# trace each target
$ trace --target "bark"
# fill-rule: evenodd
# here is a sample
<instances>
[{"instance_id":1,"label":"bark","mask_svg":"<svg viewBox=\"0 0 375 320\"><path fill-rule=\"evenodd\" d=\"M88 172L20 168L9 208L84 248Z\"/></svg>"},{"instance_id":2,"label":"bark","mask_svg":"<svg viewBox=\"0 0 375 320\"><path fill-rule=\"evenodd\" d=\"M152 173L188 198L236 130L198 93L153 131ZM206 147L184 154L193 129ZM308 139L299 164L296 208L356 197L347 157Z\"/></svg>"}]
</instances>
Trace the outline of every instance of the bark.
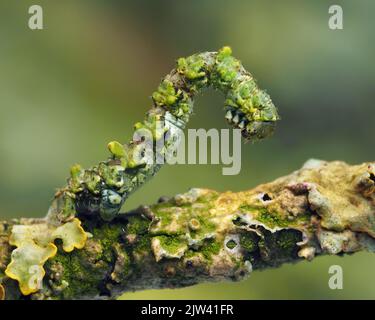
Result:
<instances>
[{"instance_id":1,"label":"bark","mask_svg":"<svg viewBox=\"0 0 375 320\"><path fill-rule=\"evenodd\" d=\"M352 166L339 162L329 162L310 160L301 169L274 181L243 192L220 192L204 189L193 189L186 193L177 195L169 199L162 197L157 204L140 207L133 211L120 215L110 222L105 222L98 216L78 216L88 237L82 249L69 250L65 235L61 235L54 229L53 243L57 248L57 252L40 265L46 271L38 288L28 295L21 294L19 282L5 275L5 271L10 262L17 259L16 252L31 242L17 240L19 225L34 233L27 241L35 241L35 246L46 248L47 244L42 241L53 227L47 219L17 219L0 222L0 298L11 299L82 299L115 298L126 291L156 288L174 288L187 286L206 281L241 280L255 270L276 267L288 262L296 262L305 259L311 260L317 255L350 253L362 250L375 251L375 162ZM17 243L17 249L9 243ZM43 236L37 232L45 232Z\"/></svg>"}]
</instances>

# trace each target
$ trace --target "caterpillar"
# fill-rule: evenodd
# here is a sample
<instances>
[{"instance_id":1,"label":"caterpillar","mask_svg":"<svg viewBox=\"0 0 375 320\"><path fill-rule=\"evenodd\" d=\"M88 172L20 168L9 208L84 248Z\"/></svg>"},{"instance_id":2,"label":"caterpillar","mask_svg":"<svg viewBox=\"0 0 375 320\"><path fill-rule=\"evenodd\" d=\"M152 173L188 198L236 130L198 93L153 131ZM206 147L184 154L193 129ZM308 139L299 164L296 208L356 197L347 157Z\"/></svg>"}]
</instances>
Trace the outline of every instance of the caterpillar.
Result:
<instances>
[{"instance_id":1,"label":"caterpillar","mask_svg":"<svg viewBox=\"0 0 375 320\"><path fill-rule=\"evenodd\" d=\"M163 78L157 89L152 95L153 106L148 112L143 122L139 122L134 125L135 131L149 130L152 134L153 141L157 142L163 137L165 146L160 150L154 150L157 156L164 156L166 151L178 137L179 129L185 128L193 111L193 105L194 97L204 89L210 86L225 93L225 118L233 127L241 130L242 135L246 141L255 141L271 136L279 119L278 112L269 95L258 87L254 78L249 72L245 70L240 61L232 56L232 50L228 47L224 47L217 52L205 52L178 59L176 67L167 75ZM140 187L160 170L162 164L154 163L149 163L137 160L135 156L139 151L141 140L133 138L129 143L125 144L113 141L108 144L108 148L111 155L108 159L89 169L84 169L78 165L74 165L71 169L67 185L57 192L48 211L47 218L51 223L60 224L70 220L75 216L83 215L87 216L99 214L102 219L107 221L111 220L118 215L120 209L130 194ZM156 123L164 123L160 131L155 129Z\"/></svg>"}]
</instances>

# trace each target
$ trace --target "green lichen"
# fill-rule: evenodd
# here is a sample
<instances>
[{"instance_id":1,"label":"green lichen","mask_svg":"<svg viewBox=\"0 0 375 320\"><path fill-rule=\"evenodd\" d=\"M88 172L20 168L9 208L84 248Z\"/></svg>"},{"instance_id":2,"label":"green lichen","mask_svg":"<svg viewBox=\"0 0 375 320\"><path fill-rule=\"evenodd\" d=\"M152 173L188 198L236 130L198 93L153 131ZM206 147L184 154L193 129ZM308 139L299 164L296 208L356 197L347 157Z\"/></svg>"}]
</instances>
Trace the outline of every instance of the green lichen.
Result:
<instances>
[{"instance_id":1,"label":"green lichen","mask_svg":"<svg viewBox=\"0 0 375 320\"><path fill-rule=\"evenodd\" d=\"M164 138L164 135L168 130L167 126L163 123L163 118L161 114L157 113L149 113L143 122L139 122L135 123L134 128L134 129L137 133L138 136L143 136L149 138L149 137L156 141L161 140L159 139ZM150 136L151 133L151 138Z\"/></svg>"}]
</instances>

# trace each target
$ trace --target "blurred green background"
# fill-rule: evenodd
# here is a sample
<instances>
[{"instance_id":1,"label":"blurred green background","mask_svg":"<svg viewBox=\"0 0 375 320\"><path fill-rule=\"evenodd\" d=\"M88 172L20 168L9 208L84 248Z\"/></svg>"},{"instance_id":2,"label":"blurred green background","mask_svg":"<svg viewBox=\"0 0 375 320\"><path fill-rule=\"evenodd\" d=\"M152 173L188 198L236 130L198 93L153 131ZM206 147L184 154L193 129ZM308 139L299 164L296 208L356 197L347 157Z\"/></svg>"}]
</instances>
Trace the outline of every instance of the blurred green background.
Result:
<instances>
[{"instance_id":1,"label":"blurred green background","mask_svg":"<svg viewBox=\"0 0 375 320\"><path fill-rule=\"evenodd\" d=\"M230 45L234 53L253 74L262 88L266 88L280 110L282 119L273 138L261 143L242 145L242 170L239 176L223 176L219 165L183 165L166 167L150 182L130 198L124 209L154 202L160 195L171 195L185 191L190 187L206 187L221 190L243 190L298 169L310 157L332 160L337 159L355 163L374 160L374 84L375 80L374 1L333 1L344 9L344 29L335 31L328 29L328 1L234 1L212 0L190 1L85 1L3 0L0 5L0 218L44 215L56 187L64 185L69 166L77 162L88 167L107 157L106 143L111 140L128 141L134 122L140 120L151 105L149 97L163 75L172 68L177 57L186 56L199 51L216 50L224 45ZM244 282L204 284L177 290L156 290L125 294L124 299L150 298L173 299L217 298L222 299L290 299L375 298L375 255L362 253L343 257L326 257L253 274ZM223 101L221 94L209 91L196 102L196 115L190 123L190 128L226 128L221 110ZM44 11L44 31L32 31L27 27L28 9L31 4L41 4ZM342 265L344 272L344 290L328 289L328 267L333 264Z\"/></svg>"}]
</instances>

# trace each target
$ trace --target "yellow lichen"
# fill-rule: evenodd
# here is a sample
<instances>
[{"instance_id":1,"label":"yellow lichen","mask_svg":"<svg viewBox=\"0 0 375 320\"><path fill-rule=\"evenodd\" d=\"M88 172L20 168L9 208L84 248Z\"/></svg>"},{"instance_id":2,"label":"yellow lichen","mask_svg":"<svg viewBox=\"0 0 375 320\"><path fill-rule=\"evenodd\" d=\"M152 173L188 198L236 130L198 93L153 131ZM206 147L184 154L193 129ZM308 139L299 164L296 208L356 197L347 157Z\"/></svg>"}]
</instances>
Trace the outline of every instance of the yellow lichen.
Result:
<instances>
[{"instance_id":1,"label":"yellow lichen","mask_svg":"<svg viewBox=\"0 0 375 320\"><path fill-rule=\"evenodd\" d=\"M86 243L87 235L81 226L81 221L76 218L71 221L57 227L44 222L39 224L25 225L17 225L13 226L12 233L8 243L17 247L12 253L11 262L5 271L6 275L11 278L18 281L20 289L23 295L28 295L37 291L41 288L42 281L45 274L43 267L44 263L50 258L56 255L58 249L53 242L57 239L61 239L63 244L63 250L70 253L75 248L82 249Z\"/></svg>"},{"instance_id":2,"label":"yellow lichen","mask_svg":"<svg viewBox=\"0 0 375 320\"><path fill-rule=\"evenodd\" d=\"M37 245L32 241L28 241L21 244L23 245L16 249L12 253L12 260L5 272L8 277L18 281L20 289L23 295L28 295L41 289L42 281L45 274L43 267L44 264L47 260L55 255L57 251L57 247L51 243L46 246L48 247L41 247Z\"/></svg>"},{"instance_id":3,"label":"yellow lichen","mask_svg":"<svg viewBox=\"0 0 375 320\"><path fill-rule=\"evenodd\" d=\"M63 243L63 251L70 252L74 250L74 248L81 249L83 248L85 244L87 239L87 235L83 228L81 227L81 223L79 219L75 218L70 222L64 224L53 231L52 234L53 239L62 239Z\"/></svg>"}]
</instances>

